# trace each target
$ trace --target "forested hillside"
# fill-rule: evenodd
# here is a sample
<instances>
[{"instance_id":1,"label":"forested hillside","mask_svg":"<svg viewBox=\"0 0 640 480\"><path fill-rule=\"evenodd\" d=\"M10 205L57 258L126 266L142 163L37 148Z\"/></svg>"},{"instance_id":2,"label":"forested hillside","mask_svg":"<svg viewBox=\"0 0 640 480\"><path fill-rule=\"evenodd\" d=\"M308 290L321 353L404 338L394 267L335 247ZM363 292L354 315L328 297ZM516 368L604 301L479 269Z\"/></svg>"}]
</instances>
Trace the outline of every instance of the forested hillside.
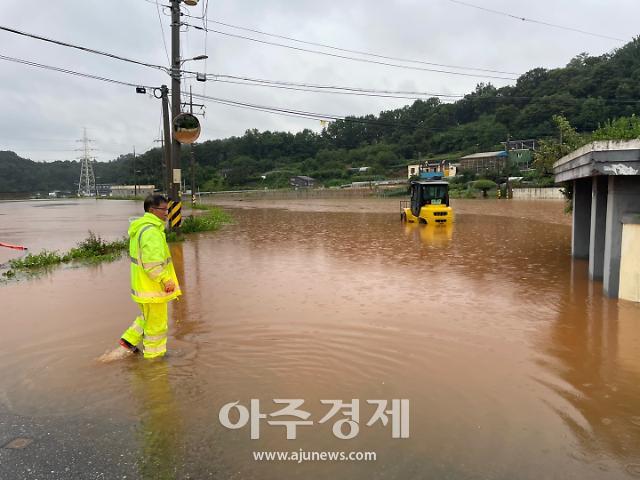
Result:
<instances>
[{"instance_id":1,"label":"forested hillside","mask_svg":"<svg viewBox=\"0 0 640 480\"><path fill-rule=\"evenodd\" d=\"M582 54L571 60L566 67L552 70L536 68L519 77L515 85L497 88L489 84L479 84L473 92L452 103L444 103L438 98L417 101L403 108L333 122L319 134L306 130L296 133L248 130L243 136L204 142L193 147L199 167L197 171L198 186L204 190L249 186L285 186L291 174L311 175L328 185L343 183L355 178L349 174L347 167L371 166L370 175L379 177L403 174L405 165L419 156L448 156L455 158L461 154L497 148L508 137L542 139L557 136L557 129L551 117L561 114L580 132L590 132L608 120L640 113L640 40L636 39L612 53L595 57ZM57 189L72 190L79 174L79 162L36 163L21 159L11 152L0 152L0 192L32 191ZM98 183L130 183L134 180L131 156L124 156L111 162L97 164ZM162 184L161 151L154 149L137 157L138 182ZM188 165L188 148L183 148L183 165Z\"/></svg>"}]
</instances>

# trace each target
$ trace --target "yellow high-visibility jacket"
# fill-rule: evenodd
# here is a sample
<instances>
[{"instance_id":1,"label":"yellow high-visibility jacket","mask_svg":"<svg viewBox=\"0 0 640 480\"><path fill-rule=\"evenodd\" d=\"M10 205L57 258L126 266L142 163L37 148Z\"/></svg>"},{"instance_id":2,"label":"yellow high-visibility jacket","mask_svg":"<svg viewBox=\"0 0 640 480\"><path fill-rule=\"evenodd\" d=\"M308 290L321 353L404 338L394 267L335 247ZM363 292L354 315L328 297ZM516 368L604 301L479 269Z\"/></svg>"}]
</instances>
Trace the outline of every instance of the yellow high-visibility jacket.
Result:
<instances>
[{"instance_id":1,"label":"yellow high-visibility jacket","mask_svg":"<svg viewBox=\"0 0 640 480\"><path fill-rule=\"evenodd\" d=\"M131 298L138 303L165 303L177 298L181 293L166 240L163 220L148 212L141 217L133 221L130 225L128 232L130 239L129 250L131 262ZM164 292L164 283L172 279L177 288L171 293Z\"/></svg>"}]
</instances>

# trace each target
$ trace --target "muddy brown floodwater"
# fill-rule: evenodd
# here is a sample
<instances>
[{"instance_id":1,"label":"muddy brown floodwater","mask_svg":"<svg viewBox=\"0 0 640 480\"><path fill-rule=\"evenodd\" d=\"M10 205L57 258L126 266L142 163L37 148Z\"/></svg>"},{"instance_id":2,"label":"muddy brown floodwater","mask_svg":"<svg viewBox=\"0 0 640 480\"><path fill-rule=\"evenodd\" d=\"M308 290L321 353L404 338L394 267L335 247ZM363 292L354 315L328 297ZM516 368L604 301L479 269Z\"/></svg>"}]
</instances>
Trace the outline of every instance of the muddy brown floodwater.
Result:
<instances>
[{"instance_id":1,"label":"muddy brown floodwater","mask_svg":"<svg viewBox=\"0 0 640 480\"><path fill-rule=\"evenodd\" d=\"M587 263L570 257L571 230L561 202L457 201L457 221L450 229L401 225L395 200L325 200L278 202L221 201L236 220L218 232L197 235L171 248L185 295L170 310L169 356L158 362L132 358L108 364L96 362L137 314L128 296L129 265L125 259L97 266L60 268L38 277L0 285L0 446L18 436L34 440L22 449L0 448L0 478L100 478L373 479L619 479L640 477L640 306L603 297L600 284L587 281ZM82 238L88 228L113 239L126 231L127 219L141 207L133 202L84 202L41 205L35 202L0 203L0 241L66 248ZM295 416L256 418L260 438L251 440L251 424L232 430L221 425L218 412L231 401L249 408L252 398L260 401L260 413L271 414L283 407L273 399L302 399L312 425L297 426L297 439L287 440L285 426L266 423L275 420L301 420ZM256 461L253 452L376 452L376 461ZM409 399L408 438L393 438L393 419L366 426L376 408L366 400ZM359 432L350 440L337 439L331 429L346 411L320 424L332 400L359 401Z\"/></svg>"}]
</instances>

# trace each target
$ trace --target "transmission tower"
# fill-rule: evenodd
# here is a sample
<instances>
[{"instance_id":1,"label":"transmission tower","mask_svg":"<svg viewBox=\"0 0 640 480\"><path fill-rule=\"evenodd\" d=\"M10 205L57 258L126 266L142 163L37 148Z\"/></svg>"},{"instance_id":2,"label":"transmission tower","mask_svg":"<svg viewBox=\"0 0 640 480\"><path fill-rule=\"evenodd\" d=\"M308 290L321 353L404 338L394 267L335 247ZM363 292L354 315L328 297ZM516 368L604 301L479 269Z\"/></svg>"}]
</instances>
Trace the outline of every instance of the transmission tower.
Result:
<instances>
[{"instance_id":1,"label":"transmission tower","mask_svg":"<svg viewBox=\"0 0 640 480\"><path fill-rule=\"evenodd\" d=\"M84 152L79 159L81 162L81 170L78 188L78 196L97 196L95 177L92 164L95 158L90 157L89 152L93 150L89 148L89 144L92 140L88 139L86 128L84 128L83 138L77 142L83 142L83 147L80 151Z\"/></svg>"}]
</instances>

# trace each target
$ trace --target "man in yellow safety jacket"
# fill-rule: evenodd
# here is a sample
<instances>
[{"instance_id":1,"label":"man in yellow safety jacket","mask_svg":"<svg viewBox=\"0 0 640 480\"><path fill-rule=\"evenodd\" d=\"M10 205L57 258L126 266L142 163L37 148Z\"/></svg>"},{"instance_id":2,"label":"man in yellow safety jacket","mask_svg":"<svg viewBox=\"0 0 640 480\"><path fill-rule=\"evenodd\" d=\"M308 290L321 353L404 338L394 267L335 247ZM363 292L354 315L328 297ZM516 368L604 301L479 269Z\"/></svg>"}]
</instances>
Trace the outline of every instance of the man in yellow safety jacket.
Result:
<instances>
[{"instance_id":1,"label":"man in yellow safety jacket","mask_svg":"<svg viewBox=\"0 0 640 480\"><path fill-rule=\"evenodd\" d=\"M181 295L180 289L171 258L164 231L168 212L168 201L162 194L148 195L144 202L145 214L131 223L128 232L130 239L129 249L131 264L131 297L139 306L141 313L124 333L120 340L120 345L133 352L139 351L137 345L142 341L145 358L162 357L166 352L168 325L168 303Z\"/></svg>"}]
</instances>

